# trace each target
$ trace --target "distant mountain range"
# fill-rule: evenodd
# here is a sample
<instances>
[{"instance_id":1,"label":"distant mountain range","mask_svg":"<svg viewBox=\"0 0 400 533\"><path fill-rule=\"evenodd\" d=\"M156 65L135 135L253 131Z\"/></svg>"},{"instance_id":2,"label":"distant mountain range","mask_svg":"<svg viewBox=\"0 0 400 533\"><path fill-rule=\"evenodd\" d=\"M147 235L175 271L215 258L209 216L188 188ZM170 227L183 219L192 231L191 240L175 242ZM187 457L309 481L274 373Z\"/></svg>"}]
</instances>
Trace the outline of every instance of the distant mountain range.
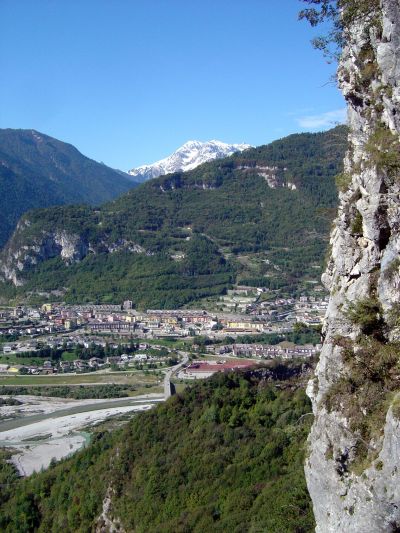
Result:
<instances>
[{"instance_id":1,"label":"distant mountain range","mask_svg":"<svg viewBox=\"0 0 400 533\"><path fill-rule=\"evenodd\" d=\"M235 283L281 290L291 295L301 294L319 275L328 243L330 225L336 212L337 194L334 177L342 171L342 163L347 143L347 130L344 125L322 133L292 135L267 145L236 153L229 157L205 163L191 171L174 173L147 181L116 199L95 209L87 206L61 206L31 211L22 217L12 237L0 253L0 298L44 298L63 288L63 299L68 302L120 302L126 299L132 300L137 308L176 308L206 298L223 294Z\"/></svg>"},{"instance_id":2,"label":"distant mountain range","mask_svg":"<svg viewBox=\"0 0 400 533\"><path fill-rule=\"evenodd\" d=\"M215 140L206 142L196 141L188 141L178 149L171 155L163 159L152 164L140 166L129 171L129 174L138 181L144 181L174 172L192 170L204 163L229 156L236 152L240 152L252 147L247 144L229 144Z\"/></svg>"},{"instance_id":3,"label":"distant mountain range","mask_svg":"<svg viewBox=\"0 0 400 533\"><path fill-rule=\"evenodd\" d=\"M34 130L12 129L0 129L0 247L6 242L21 215L30 209L58 205L75 203L97 205L116 197L137 185L130 176L120 171L115 170L84 156L73 146Z\"/></svg>"}]
</instances>

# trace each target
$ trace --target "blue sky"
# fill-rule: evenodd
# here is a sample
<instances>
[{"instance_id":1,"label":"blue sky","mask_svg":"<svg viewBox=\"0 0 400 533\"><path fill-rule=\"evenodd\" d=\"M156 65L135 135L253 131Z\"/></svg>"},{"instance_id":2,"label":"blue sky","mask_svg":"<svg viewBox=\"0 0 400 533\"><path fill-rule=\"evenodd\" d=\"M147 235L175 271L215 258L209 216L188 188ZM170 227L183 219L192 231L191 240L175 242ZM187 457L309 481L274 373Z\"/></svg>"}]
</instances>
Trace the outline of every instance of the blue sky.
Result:
<instances>
[{"instance_id":1,"label":"blue sky","mask_svg":"<svg viewBox=\"0 0 400 533\"><path fill-rule=\"evenodd\" d=\"M303 3L295 0L0 0L0 128L32 128L73 144L87 156L124 170L162 158L190 139L242 142L259 145L294 132L323 130L344 119L344 101L331 79L335 67L326 64L321 53L312 49L310 40L315 33L306 23L297 21L297 14Z\"/></svg>"}]
</instances>

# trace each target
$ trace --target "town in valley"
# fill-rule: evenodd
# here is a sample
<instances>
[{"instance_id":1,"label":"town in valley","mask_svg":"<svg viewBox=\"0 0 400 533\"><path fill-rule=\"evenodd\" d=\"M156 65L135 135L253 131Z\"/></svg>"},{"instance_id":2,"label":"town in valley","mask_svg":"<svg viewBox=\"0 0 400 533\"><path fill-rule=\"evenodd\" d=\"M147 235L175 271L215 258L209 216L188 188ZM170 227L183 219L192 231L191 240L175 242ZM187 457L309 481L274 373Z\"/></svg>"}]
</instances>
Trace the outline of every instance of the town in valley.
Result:
<instances>
[{"instance_id":1,"label":"town in valley","mask_svg":"<svg viewBox=\"0 0 400 533\"><path fill-rule=\"evenodd\" d=\"M312 327L319 327L327 308L327 297L303 296L297 298L281 298L253 303L248 288L238 288L235 295L235 305L241 306L242 312L212 311L189 309L136 311L131 301L124 301L121 305L101 304L70 305L59 303L46 303L40 306L21 306L0 309L0 374L31 375L99 371L103 369L158 368L180 359L176 346L184 346L195 355L236 358L273 359L280 358L313 357L319 349L318 345L297 346L293 343L283 342L270 345L264 342L243 342L243 336L284 335L293 330L297 323ZM196 374L193 368L186 377L192 377Z\"/></svg>"}]
</instances>

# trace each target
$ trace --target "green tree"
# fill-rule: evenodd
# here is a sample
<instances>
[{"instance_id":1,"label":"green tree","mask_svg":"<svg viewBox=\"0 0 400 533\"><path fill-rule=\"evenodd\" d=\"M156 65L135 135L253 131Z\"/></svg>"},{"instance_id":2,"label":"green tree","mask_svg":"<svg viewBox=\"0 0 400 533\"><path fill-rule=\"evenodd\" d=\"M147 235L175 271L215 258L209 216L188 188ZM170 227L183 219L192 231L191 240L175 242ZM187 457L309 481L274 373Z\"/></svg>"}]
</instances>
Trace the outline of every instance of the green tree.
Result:
<instances>
[{"instance_id":1,"label":"green tree","mask_svg":"<svg viewBox=\"0 0 400 533\"><path fill-rule=\"evenodd\" d=\"M330 27L326 35L317 37L312 42L314 47L323 51L324 55L330 60L338 60L342 49L346 41L349 37L349 29L350 25L355 19L373 15L379 9L380 5L379 0L300 0L311 6L300 11L299 16L300 19L305 19L314 27L323 23L328 23Z\"/></svg>"}]
</instances>

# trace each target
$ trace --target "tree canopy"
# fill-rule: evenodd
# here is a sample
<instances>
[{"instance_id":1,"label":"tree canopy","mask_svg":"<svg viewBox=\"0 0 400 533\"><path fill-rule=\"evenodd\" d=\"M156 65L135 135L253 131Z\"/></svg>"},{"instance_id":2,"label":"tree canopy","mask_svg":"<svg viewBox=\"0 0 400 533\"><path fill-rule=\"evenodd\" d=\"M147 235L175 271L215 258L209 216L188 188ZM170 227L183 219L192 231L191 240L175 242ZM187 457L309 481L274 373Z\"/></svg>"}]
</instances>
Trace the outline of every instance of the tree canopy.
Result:
<instances>
[{"instance_id":1,"label":"tree canopy","mask_svg":"<svg viewBox=\"0 0 400 533\"><path fill-rule=\"evenodd\" d=\"M300 0L311 6L300 11L299 15L299 19L305 19L314 27L323 24L328 23L328 31L326 35L319 36L313 39L312 43L315 48L323 51L324 55L329 61L338 60L342 49L348 38L350 26L356 19L374 15L379 7L379 0Z\"/></svg>"}]
</instances>

